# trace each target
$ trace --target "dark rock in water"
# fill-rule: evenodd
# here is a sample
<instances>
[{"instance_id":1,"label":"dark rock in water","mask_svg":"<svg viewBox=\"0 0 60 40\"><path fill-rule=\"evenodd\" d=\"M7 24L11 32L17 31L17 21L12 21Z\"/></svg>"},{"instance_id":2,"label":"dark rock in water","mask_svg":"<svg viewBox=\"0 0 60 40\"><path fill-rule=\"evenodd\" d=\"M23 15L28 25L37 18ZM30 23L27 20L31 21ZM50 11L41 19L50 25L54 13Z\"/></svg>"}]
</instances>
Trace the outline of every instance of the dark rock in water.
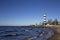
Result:
<instances>
[{"instance_id":1,"label":"dark rock in water","mask_svg":"<svg viewBox=\"0 0 60 40\"><path fill-rule=\"evenodd\" d=\"M11 34L2 36L3 37L12 37L19 36L19 34Z\"/></svg>"}]
</instances>

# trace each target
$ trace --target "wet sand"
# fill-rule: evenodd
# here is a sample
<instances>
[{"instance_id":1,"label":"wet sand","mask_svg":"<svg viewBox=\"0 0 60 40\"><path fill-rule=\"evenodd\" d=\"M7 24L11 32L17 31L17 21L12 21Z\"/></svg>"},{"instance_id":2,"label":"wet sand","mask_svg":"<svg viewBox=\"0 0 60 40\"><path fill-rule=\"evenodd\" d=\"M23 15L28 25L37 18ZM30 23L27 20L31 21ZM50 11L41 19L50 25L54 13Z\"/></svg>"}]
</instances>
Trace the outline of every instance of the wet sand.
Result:
<instances>
[{"instance_id":1,"label":"wet sand","mask_svg":"<svg viewBox=\"0 0 60 40\"><path fill-rule=\"evenodd\" d=\"M60 40L60 26L58 27L56 27L54 34L51 38L47 39L50 40Z\"/></svg>"},{"instance_id":2,"label":"wet sand","mask_svg":"<svg viewBox=\"0 0 60 40\"><path fill-rule=\"evenodd\" d=\"M60 40L60 33L57 33L50 38L47 40Z\"/></svg>"}]
</instances>

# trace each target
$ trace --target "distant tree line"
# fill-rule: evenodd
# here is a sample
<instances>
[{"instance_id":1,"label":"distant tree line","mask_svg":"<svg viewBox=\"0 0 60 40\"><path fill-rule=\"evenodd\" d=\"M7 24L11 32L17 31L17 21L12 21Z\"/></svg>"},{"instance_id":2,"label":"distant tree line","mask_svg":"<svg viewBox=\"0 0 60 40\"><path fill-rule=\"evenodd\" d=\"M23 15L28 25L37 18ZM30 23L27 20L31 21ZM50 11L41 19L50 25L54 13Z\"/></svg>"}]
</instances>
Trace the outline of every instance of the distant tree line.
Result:
<instances>
[{"instance_id":1,"label":"distant tree line","mask_svg":"<svg viewBox=\"0 0 60 40\"><path fill-rule=\"evenodd\" d=\"M47 23L47 24L54 25L58 25L58 20L56 19L52 21L52 19L49 19Z\"/></svg>"}]
</instances>

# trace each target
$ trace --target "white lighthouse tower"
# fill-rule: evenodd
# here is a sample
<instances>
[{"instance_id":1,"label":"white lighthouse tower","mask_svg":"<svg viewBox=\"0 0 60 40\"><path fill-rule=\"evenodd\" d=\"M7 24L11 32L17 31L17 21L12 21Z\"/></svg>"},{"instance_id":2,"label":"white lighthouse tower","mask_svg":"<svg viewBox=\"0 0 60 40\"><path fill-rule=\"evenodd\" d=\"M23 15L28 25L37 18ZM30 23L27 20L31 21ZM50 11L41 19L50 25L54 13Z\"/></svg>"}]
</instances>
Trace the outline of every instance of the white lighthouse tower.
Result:
<instances>
[{"instance_id":1,"label":"white lighthouse tower","mask_svg":"<svg viewBox=\"0 0 60 40\"><path fill-rule=\"evenodd\" d=\"M46 13L44 8L44 16L43 14L44 20L44 25L46 25Z\"/></svg>"}]
</instances>

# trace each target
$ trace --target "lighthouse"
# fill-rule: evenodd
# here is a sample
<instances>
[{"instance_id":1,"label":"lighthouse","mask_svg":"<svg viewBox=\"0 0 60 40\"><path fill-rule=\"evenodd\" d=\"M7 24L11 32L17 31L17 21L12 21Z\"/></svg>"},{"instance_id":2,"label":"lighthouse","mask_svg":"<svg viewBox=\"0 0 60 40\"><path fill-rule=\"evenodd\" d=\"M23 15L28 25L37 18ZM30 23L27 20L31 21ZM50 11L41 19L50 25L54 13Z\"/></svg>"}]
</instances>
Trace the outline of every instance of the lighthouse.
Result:
<instances>
[{"instance_id":1,"label":"lighthouse","mask_svg":"<svg viewBox=\"0 0 60 40\"><path fill-rule=\"evenodd\" d=\"M44 20L44 25L46 25L46 13L44 8L44 16L43 14Z\"/></svg>"}]
</instances>

